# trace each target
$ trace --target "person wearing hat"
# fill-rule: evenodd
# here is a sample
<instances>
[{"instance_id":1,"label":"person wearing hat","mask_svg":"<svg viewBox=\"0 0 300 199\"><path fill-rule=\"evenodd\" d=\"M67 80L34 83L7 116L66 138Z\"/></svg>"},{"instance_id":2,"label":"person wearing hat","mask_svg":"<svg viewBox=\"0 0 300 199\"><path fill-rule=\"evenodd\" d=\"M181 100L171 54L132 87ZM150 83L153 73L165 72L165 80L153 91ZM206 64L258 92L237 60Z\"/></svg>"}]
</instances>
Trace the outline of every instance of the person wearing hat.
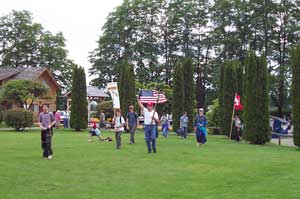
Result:
<instances>
[{"instance_id":1,"label":"person wearing hat","mask_svg":"<svg viewBox=\"0 0 300 199\"><path fill-rule=\"evenodd\" d=\"M206 116L204 114L204 109L202 108L199 109L199 114L196 116L194 124L194 130L196 134L197 146L201 146L201 145L206 143L207 139L206 138L206 133L207 135L206 128L207 123Z\"/></svg>"},{"instance_id":2,"label":"person wearing hat","mask_svg":"<svg viewBox=\"0 0 300 199\"><path fill-rule=\"evenodd\" d=\"M138 97L137 96L137 100L138 104L142 110L144 115L144 128L146 144L147 144L148 153L155 153L157 152L156 145L156 131L157 125L159 122L159 118L157 113L153 108L154 103L149 103L147 104L147 108L145 108Z\"/></svg>"}]
</instances>

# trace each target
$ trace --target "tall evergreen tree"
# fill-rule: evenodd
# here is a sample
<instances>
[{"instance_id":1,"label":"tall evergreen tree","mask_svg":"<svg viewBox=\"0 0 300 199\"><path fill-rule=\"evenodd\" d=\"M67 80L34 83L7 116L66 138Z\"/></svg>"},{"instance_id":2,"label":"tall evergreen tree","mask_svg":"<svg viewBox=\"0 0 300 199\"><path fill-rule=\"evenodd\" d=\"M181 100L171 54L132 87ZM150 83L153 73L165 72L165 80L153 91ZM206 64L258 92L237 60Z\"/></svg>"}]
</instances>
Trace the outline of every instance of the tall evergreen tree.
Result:
<instances>
[{"instance_id":1,"label":"tall evergreen tree","mask_svg":"<svg viewBox=\"0 0 300 199\"><path fill-rule=\"evenodd\" d=\"M180 63L176 65L173 79L174 83L173 88L172 105L173 125L173 130L176 131L179 129L180 125L179 121L182 114L184 110L184 76L182 68L182 66Z\"/></svg>"},{"instance_id":2,"label":"tall evergreen tree","mask_svg":"<svg viewBox=\"0 0 300 199\"><path fill-rule=\"evenodd\" d=\"M243 135L244 139L248 141L252 144L264 144L270 140L269 121L269 100L268 93L269 89L268 84L268 77L269 77L265 55L260 56L262 57L257 57L254 52L250 52L247 58L246 63L246 83L245 90L246 88L245 100L244 117L245 127Z\"/></svg>"},{"instance_id":3,"label":"tall evergreen tree","mask_svg":"<svg viewBox=\"0 0 300 199\"><path fill-rule=\"evenodd\" d=\"M182 66L184 78L184 111L186 111L189 118L188 131L189 132L193 132L193 120L194 116L195 100L195 90L194 71L194 66L192 62L191 58L185 58L183 61Z\"/></svg>"},{"instance_id":4,"label":"tall evergreen tree","mask_svg":"<svg viewBox=\"0 0 300 199\"><path fill-rule=\"evenodd\" d=\"M119 87L120 101L121 105L121 109L124 115L127 112L129 105L134 104L135 104L136 99L135 96L135 79L133 67L125 61L121 63L120 68L120 74Z\"/></svg>"},{"instance_id":5,"label":"tall evergreen tree","mask_svg":"<svg viewBox=\"0 0 300 199\"><path fill-rule=\"evenodd\" d=\"M87 128L88 117L87 102L86 83L86 79L84 69L81 67L75 67L73 73L71 96L72 101L71 102L71 118L70 123L71 121L71 127L73 128L77 131Z\"/></svg>"},{"instance_id":6,"label":"tall evergreen tree","mask_svg":"<svg viewBox=\"0 0 300 199\"><path fill-rule=\"evenodd\" d=\"M237 91L237 63L233 61L232 61L225 64L223 82L223 96L222 117L223 115L222 122L223 126L222 127L222 132L223 132L227 135L229 135L232 120L232 116L233 106L235 94Z\"/></svg>"},{"instance_id":7,"label":"tall evergreen tree","mask_svg":"<svg viewBox=\"0 0 300 199\"><path fill-rule=\"evenodd\" d=\"M293 130L293 134L294 144L299 147L300 147L300 46L296 46L292 51L292 104L293 108L292 113L292 119L294 127Z\"/></svg>"},{"instance_id":8,"label":"tall evergreen tree","mask_svg":"<svg viewBox=\"0 0 300 199\"><path fill-rule=\"evenodd\" d=\"M218 91L218 97L219 101L218 99L219 107L219 115L218 115L220 123L221 131L224 132L223 129L224 129L223 112L223 100L224 96L223 93L224 79L225 65L227 64L222 64L220 65L219 74Z\"/></svg>"}]
</instances>

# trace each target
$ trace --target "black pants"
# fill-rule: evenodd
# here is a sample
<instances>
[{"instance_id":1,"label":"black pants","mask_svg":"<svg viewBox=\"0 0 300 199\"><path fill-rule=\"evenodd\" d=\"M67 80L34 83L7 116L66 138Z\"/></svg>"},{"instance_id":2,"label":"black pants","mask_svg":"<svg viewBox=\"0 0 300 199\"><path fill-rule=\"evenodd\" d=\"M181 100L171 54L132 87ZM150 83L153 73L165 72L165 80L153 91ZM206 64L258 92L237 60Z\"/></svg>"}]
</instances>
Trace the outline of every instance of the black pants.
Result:
<instances>
[{"instance_id":1,"label":"black pants","mask_svg":"<svg viewBox=\"0 0 300 199\"><path fill-rule=\"evenodd\" d=\"M49 129L43 130L41 132L41 146L43 150L43 157L47 157L53 154L52 148L51 148L53 132L51 127L51 129L47 128Z\"/></svg>"},{"instance_id":2,"label":"black pants","mask_svg":"<svg viewBox=\"0 0 300 199\"><path fill-rule=\"evenodd\" d=\"M130 142L133 143L135 143L135 141L134 137L136 128L136 124L132 125L129 125L130 138Z\"/></svg>"},{"instance_id":3,"label":"black pants","mask_svg":"<svg viewBox=\"0 0 300 199\"><path fill-rule=\"evenodd\" d=\"M115 132L116 142L116 148L119 149L120 149L121 145L121 137L122 131L118 131L120 132Z\"/></svg>"}]
</instances>

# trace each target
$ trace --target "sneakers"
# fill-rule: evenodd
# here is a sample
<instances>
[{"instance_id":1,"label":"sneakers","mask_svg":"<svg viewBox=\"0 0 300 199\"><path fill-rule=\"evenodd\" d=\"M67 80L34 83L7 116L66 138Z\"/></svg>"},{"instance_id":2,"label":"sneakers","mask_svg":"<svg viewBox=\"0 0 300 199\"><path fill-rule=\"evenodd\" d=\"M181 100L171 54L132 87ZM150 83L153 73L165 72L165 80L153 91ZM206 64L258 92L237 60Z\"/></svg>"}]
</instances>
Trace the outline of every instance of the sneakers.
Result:
<instances>
[{"instance_id":1,"label":"sneakers","mask_svg":"<svg viewBox=\"0 0 300 199\"><path fill-rule=\"evenodd\" d=\"M89 138L88 142L92 142L91 138L90 140Z\"/></svg>"},{"instance_id":2,"label":"sneakers","mask_svg":"<svg viewBox=\"0 0 300 199\"><path fill-rule=\"evenodd\" d=\"M52 158L52 156L50 154L48 157L48 160L51 160Z\"/></svg>"}]
</instances>

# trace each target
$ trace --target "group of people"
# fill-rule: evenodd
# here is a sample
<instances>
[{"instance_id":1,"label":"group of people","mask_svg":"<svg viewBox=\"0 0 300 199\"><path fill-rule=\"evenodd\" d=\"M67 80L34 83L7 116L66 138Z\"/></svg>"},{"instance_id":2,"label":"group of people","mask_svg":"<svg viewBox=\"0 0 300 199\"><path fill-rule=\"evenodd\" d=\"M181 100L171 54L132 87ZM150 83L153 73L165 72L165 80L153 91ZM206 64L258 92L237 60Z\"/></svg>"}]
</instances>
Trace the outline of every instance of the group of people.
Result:
<instances>
[{"instance_id":1,"label":"group of people","mask_svg":"<svg viewBox=\"0 0 300 199\"><path fill-rule=\"evenodd\" d=\"M158 113L156 111L153 103L148 103L145 107L137 97L137 101L140 108L144 117L144 132L147 149L148 153L157 153L156 140L158 136L158 125L161 124L162 126L162 132L164 137L168 137L168 132L170 125L169 119L164 115L159 119ZM135 111L133 105L130 105L128 113L126 115L126 119L122 116L120 108L116 110L113 120L115 134L116 144L116 149L120 149L122 144L121 140L121 136L125 129L130 132L130 144L135 144L135 133L138 123L138 115ZM52 159L53 152L51 145L53 133L53 127L56 123L55 116L48 110L48 106L44 104L42 111L39 116L39 125L41 129L41 138L43 153L43 157L46 159ZM207 139L206 138L207 134L206 129L207 122L204 114L204 110L199 108L199 114L195 117L194 128L196 135L197 146L199 146L206 143ZM105 141L109 142L113 139L110 137L103 138L101 132L93 118L91 118L91 127L88 141L92 141L92 136L97 136L99 139L99 141ZM187 135L188 125L189 119L185 111L180 118L180 130L182 138L186 139ZM99 127L102 128L105 117L103 110L100 115L100 123Z\"/></svg>"}]
</instances>

